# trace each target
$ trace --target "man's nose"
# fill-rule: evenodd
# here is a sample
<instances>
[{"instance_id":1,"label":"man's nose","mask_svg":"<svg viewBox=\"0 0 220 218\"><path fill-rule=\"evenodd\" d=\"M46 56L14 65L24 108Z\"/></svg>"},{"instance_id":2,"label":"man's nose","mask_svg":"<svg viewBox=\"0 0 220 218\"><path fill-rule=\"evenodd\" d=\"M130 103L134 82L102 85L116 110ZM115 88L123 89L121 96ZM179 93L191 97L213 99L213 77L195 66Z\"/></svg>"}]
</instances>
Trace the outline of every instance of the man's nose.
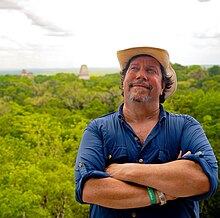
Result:
<instances>
[{"instance_id":1,"label":"man's nose","mask_svg":"<svg viewBox=\"0 0 220 218\"><path fill-rule=\"evenodd\" d=\"M145 69L141 68L137 73L137 78L141 78L147 80L148 79L147 72L146 73Z\"/></svg>"}]
</instances>

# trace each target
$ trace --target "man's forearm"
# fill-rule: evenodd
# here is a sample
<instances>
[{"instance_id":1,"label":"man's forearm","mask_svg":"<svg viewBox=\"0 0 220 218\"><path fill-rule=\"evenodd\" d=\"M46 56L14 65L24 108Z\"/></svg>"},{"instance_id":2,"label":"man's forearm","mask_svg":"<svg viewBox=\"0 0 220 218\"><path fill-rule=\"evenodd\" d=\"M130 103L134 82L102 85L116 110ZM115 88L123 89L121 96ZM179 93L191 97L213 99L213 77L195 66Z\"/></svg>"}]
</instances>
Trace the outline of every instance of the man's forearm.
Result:
<instances>
[{"instance_id":1,"label":"man's forearm","mask_svg":"<svg viewBox=\"0 0 220 218\"><path fill-rule=\"evenodd\" d=\"M124 181L132 182L138 184L152 187L161 191L169 195L177 197L183 197L197 195L205 193L209 191L210 185L209 180L201 168L200 165L192 161L186 160L178 160L172 162L161 164L131 164L133 163L125 164L114 164L108 168L107 167L107 172L114 178Z\"/></svg>"},{"instance_id":2,"label":"man's forearm","mask_svg":"<svg viewBox=\"0 0 220 218\"><path fill-rule=\"evenodd\" d=\"M133 208L143 207L151 205L149 197L146 188L142 186L129 184L112 178L103 178L101 179L89 179L85 184L83 190L83 201L87 203L100 205L106 207L118 209ZM157 200L159 204L159 200L157 195L156 194Z\"/></svg>"}]
</instances>

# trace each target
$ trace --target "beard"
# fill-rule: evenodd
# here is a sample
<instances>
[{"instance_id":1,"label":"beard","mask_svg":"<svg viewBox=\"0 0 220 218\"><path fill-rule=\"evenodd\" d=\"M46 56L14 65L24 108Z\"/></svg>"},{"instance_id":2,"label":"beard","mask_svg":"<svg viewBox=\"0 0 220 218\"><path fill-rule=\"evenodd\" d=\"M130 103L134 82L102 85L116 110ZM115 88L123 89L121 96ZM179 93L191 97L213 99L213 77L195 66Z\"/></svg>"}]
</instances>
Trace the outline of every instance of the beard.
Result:
<instances>
[{"instance_id":1,"label":"beard","mask_svg":"<svg viewBox=\"0 0 220 218\"><path fill-rule=\"evenodd\" d=\"M144 96L138 89L136 93L131 93L131 91L128 95L128 100L131 102L135 102L144 103L148 102L151 98L150 96L145 94Z\"/></svg>"},{"instance_id":2,"label":"beard","mask_svg":"<svg viewBox=\"0 0 220 218\"><path fill-rule=\"evenodd\" d=\"M142 81L138 81L134 82L131 82L128 84L129 86L128 98L130 102L136 102L143 103L148 102L151 98L150 93L153 88L151 85ZM134 86L138 85L142 87L139 88ZM130 90L134 87L135 87L135 89L134 91ZM148 93L145 92L148 91Z\"/></svg>"}]
</instances>

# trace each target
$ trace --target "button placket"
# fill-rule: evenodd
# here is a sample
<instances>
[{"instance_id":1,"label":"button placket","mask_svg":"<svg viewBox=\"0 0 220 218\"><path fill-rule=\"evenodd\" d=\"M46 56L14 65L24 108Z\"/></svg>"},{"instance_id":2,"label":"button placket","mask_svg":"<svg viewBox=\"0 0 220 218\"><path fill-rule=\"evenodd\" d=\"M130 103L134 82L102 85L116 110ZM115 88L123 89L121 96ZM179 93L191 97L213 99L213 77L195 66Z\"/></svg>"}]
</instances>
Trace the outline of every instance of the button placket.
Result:
<instances>
[{"instance_id":1,"label":"button placket","mask_svg":"<svg viewBox=\"0 0 220 218\"><path fill-rule=\"evenodd\" d=\"M143 163L144 161L141 157L138 161L139 163Z\"/></svg>"},{"instance_id":2,"label":"button placket","mask_svg":"<svg viewBox=\"0 0 220 218\"><path fill-rule=\"evenodd\" d=\"M140 139L136 136L134 137L135 141L138 141Z\"/></svg>"},{"instance_id":3,"label":"button placket","mask_svg":"<svg viewBox=\"0 0 220 218\"><path fill-rule=\"evenodd\" d=\"M132 217L133 218L137 217L137 214L134 212L133 211L131 215Z\"/></svg>"}]
</instances>

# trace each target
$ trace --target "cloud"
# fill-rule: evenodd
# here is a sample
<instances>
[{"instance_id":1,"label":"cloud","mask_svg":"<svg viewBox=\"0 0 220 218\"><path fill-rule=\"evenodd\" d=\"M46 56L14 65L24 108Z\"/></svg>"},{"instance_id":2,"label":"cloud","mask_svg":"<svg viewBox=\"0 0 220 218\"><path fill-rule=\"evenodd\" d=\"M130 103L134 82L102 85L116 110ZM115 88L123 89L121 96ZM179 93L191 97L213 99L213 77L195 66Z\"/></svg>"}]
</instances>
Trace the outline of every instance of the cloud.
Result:
<instances>
[{"instance_id":1,"label":"cloud","mask_svg":"<svg viewBox=\"0 0 220 218\"><path fill-rule=\"evenodd\" d=\"M39 27L47 31L45 34L45 35L52 36L57 36L61 37L74 35L69 31L64 29L56 25L52 22L48 20L42 18L31 11L26 9L24 5L25 4L19 4L17 0L1 0L0 3L0 9L15 10L16 10L22 13L26 16L26 18L30 20L32 25L38 26ZM22 1L19 2L21 3L25 3L26 1L24 0Z\"/></svg>"},{"instance_id":2,"label":"cloud","mask_svg":"<svg viewBox=\"0 0 220 218\"><path fill-rule=\"evenodd\" d=\"M27 42L20 42L17 40L12 39L11 37L5 36L0 36L0 51L4 51L8 53L12 54L15 52L24 53L22 54L27 53L32 52L32 53L37 51L41 52L54 51L59 51L61 48L62 47L58 44L54 45L53 43L52 45L47 43L44 44L36 42L31 42L33 41Z\"/></svg>"},{"instance_id":3,"label":"cloud","mask_svg":"<svg viewBox=\"0 0 220 218\"><path fill-rule=\"evenodd\" d=\"M1 0L0 3L0 9L6 9L11 10L9 9L14 10L20 10L23 8L15 1L17 0Z\"/></svg>"},{"instance_id":4,"label":"cloud","mask_svg":"<svg viewBox=\"0 0 220 218\"><path fill-rule=\"evenodd\" d=\"M12 51L21 49L22 48L23 48L22 44L18 42L10 37L6 36L0 36L0 40L1 42L0 46L0 50L3 50L8 51L8 52L12 50Z\"/></svg>"},{"instance_id":5,"label":"cloud","mask_svg":"<svg viewBox=\"0 0 220 218\"><path fill-rule=\"evenodd\" d=\"M80 0L80 1L68 0L0 0L0 24L1 28L0 39L0 51L1 67L15 66L19 67L28 66L38 66L42 67L61 66L80 66L80 64L85 63L89 66L118 66L117 58L115 54L117 50L129 47L147 45L161 47L167 49L171 54L172 62L184 64L203 63L219 63L220 33L219 11L220 0L197 0L193 1L189 0L184 1L168 0L137 0L138 4L134 5L132 0L126 1L126 11L122 10L125 7L123 1L114 0L106 2L101 0ZM160 16L154 16L155 8L158 8L159 3L163 5L159 9ZM141 29L141 34L136 33ZM132 16L127 16L127 14L132 14ZM172 10L169 5L173 6ZM143 7L139 7L140 3Z\"/></svg>"},{"instance_id":6,"label":"cloud","mask_svg":"<svg viewBox=\"0 0 220 218\"><path fill-rule=\"evenodd\" d=\"M38 26L50 32L45 35L54 36L68 36L72 35L72 33L68 31L67 31L60 27L47 20L45 20L38 16L32 12L31 11L23 10L23 12L27 18L31 20L32 24L33 25Z\"/></svg>"},{"instance_id":7,"label":"cloud","mask_svg":"<svg viewBox=\"0 0 220 218\"><path fill-rule=\"evenodd\" d=\"M209 0L197 0L200 2L207 2L211 0Z\"/></svg>"},{"instance_id":8,"label":"cloud","mask_svg":"<svg viewBox=\"0 0 220 218\"><path fill-rule=\"evenodd\" d=\"M63 37L73 36L74 35L72 32L64 31L60 30L62 31L57 32L59 31L54 32L50 32L44 35L48 36Z\"/></svg>"},{"instance_id":9,"label":"cloud","mask_svg":"<svg viewBox=\"0 0 220 218\"><path fill-rule=\"evenodd\" d=\"M220 30L219 32L218 28L212 28L208 29L194 33L194 37L200 39L219 39L220 41Z\"/></svg>"}]
</instances>

